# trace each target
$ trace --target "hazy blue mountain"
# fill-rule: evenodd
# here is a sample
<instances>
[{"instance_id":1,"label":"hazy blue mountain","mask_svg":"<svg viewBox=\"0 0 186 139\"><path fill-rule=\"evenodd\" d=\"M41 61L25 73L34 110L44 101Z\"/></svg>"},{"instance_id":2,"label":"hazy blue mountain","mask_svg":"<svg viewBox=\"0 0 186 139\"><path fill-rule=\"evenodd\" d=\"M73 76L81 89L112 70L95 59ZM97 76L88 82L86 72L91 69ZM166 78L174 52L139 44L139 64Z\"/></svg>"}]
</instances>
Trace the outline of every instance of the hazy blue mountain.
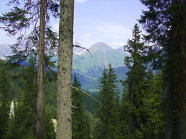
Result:
<instances>
[{"instance_id":1,"label":"hazy blue mountain","mask_svg":"<svg viewBox=\"0 0 186 139\"><path fill-rule=\"evenodd\" d=\"M82 88L83 89L89 92L93 93L98 92L99 78L100 77L97 78L90 76L89 75L78 72L76 72L77 77L80 82L81 82ZM72 82L74 77L75 76L72 76ZM74 69L73 72L74 73L75 73Z\"/></svg>"},{"instance_id":2,"label":"hazy blue mountain","mask_svg":"<svg viewBox=\"0 0 186 139\"><path fill-rule=\"evenodd\" d=\"M82 71L80 72L85 73L94 77L100 77L104 68L108 66L108 64L113 64L111 65L115 68L123 66L123 61L125 54L124 52L121 52L110 47L106 44L102 42L99 42L93 45L89 48L90 52L91 53L87 52L87 51L82 54L78 56L74 55L73 60L73 69L77 71Z\"/></svg>"},{"instance_id":3,"label":"hazy blue mountain","mask_svg":"<svg viewBox=\"0 0 186 139\"><path fill-rule=\"evenodd\" d=\"M99 81L101 76L97 77L92 77L92 76L85 73L83 73L73 70L73 73L77 72L76 73L76 74L80 82L81 82L82 88L83 89L91 93L94 93L99 91ZM127 67L123 66L124 67L119 67L114 69L116 74L117 74L117 77L118 83L117 83L119 87L119 90L122 91L123 87L122 89L122 85L120 81L123 80L123 81L127 78L126 73L128 71Z\"/></svg>"},{"instance_id":4,"label":"hazy blue mountain","mask_svg":"<svg viewBox=\"0 0 186 139\"><path fill-rule=\"evenodd\" d=\"M98 90L99 81L103 71L104 67L108 67L108 64L112 64L112 65L116 72L118 79L119 80L123 80L126 78L126 74L125 76L127 70L124 66L124 57L128 54L120 49L114 49L102 42L98 42L93 45L89 48L90 53L80 48L74 48L73 51L74 55L73 56L73 73L77 72L76 73L82 85L82 88L90 92L97 92ZM8 54L4 52L8 50L6 49L9 49L8 45L0 45L3 49L2 53L0 53L1 55L6 54ZM27 66L28 64L29 63L22 61L24 62L20 63L23 66ZM57 62L57 56L51 59ZM57 72L57 67L53 69Z\"/></svg>"},{"instance_id":5,"label":"hazy blue mountain","mask_svg":"<svg viewBox=\"0 0 186 139\"><path fill-rule=\"evenodd\" d=\"M86 51L78 56L76 55L74 55L73 60L73 72L76 72L79 79L82 85L82 88L90 92L97 92L98 90L99 81L103 71L104 67L107 67L108 65L109 64L113 64L112 65L116 72L118 77L118 80L122 80L126 79L126 72L127 70L125 66L124 68L124 58L127 54L123 51L117 50L119 49L114 49L110 47L106 44L102 42L97 42L99 43L96 43L89 48L90 53ZM121 85L122 84L118 85L121 86Z\"/></svg>"},{"instance_id":6,"label":"hazy blue mountain","mask_svg":"<svg viewBox=\"0 0 186 139\"><path fill-rule=\"evenodd\" d=\"M117 79L120 80L126 80L127 77L126 74L128 72L128 68L125 66L121 66L123 67L119 67L115 69L114 68L116 75L117 73Z\"/></svg>"}]
</instances>

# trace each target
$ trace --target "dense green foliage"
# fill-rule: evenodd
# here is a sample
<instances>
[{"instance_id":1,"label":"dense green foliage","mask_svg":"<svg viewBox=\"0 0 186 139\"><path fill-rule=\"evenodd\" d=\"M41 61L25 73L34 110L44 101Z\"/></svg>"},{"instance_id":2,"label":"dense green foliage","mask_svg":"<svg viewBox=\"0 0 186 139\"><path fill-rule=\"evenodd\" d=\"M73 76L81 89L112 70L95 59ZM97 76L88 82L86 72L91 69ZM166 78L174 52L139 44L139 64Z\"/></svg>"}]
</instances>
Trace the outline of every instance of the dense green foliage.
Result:
<instances>
[{"instance_id":1,"label":"dense green foliage","mask_svg":"<svg viewBox=\"0 0 186 139\"><path fill-rule=\"evenodd\" d=\"M44 139L55 139L56 137L56 135L54 127L54 123L53 123L50 115L49 112L48 113L45 109L44 118L44 122L43 120L44 124L44 134L43 132L44 136Z\"/></svg>"},{"instance_id":2,"label":"dense green foliage","mask_svg":"<svg viewBox=\"0 0 186 139\"><path fill-rule=\"evenodd\" d=\"M166 103L166 86L162 76L162 72L157 72L154 76L151 70L150 69L147 73L147 86L148 84L147 95L148 99L147 101L148 111L147 109L148 115L147 119L148 123L148 137L151 138L160 139L164 139L165 137L165 127Z\"/></svg>"},{"instance_id":3,"label":"dense green foliage","mask_svg":"<svg viewBox=\"0 0 186 139\"><path fill-rule=\"evenodd\" d=\"M129 54L119 52L110 48L103 43L98 43L91 48L92 56L87 52L81 57L75 57L74 62L75 62L73 72L79 72L73 76L72 105L72 139L89 139L89 138L102 139L185 139L186 135L185 129L186 125L185 115L186 111L185 107L186 89L186 71L185 43L186 33L186 2L182 0L140 0L147 8L143 13L139 21L147 31L146 35L141 34L138 24L134 26L132 39L128 41L125 49ZM0 139L36 139L36 108L37 86L37 50L39 38L39 28L35 28L28 36L20 36L16 44L12 48L14 55L9 60L10 64L6 61L0 60ZM45 71L44 94L44 115L43 119L44 123L43 129L44 139L54 139L56 130L53 122L56 118L56 95L57 89L56 80L57 74L52 70L55 69L55 61L51 61L53 54L53 49L57 44L57 34L53 32L50 28L46 28L46 46L50 52L45 55ZM16 6L9 12L0 17L0 21L6 26L4 29L14 36L20 30L30 27L31 23L35 23L39 18L37 12L35 17L29 21L29 15L35 14L27 11L30 7L32 12L35 4L39 8L40 2L36 0L29 6L30 0L26 0L24 9ZM58 5L52 0L47 0L47 8L56 14L58 10ZM103 66L110 62L120 66L122 62L125 54L125 67L121 67L114 70L110 64L103 71ZM22 44L22 40L29 40L25 45L25 50L18 49ZM17 5L20 0L11 0L12 4ZM91 92L85 92L81 87ZM156 71L152 71L151 64ZM10 109L12 100L13 109ZM113 50L118 52L113 55ZM91 88L99 85L99 88ZM29 61L32 56L34 60ZM97 80L101 76L100 82ZM102 69L104 74L101 75ZM88 81L92 80L92 84ZM102 50L105 54L103 56ZM119 96L122 96L121 100Z\"/></svg>"},{"instance_id":4,"label":"dense green foliage","mask_svg":"<svg viewBox=\"0 0 186 139\"><path fill-rule=\"evenodd\" d=\"M125 131L124 136L132 139L135 138L135 139L140 138L148 138L146 137L147 131L147 115L145 98L147 94L146 94L145 73L146 68L144 65L144 58L145 48L144 43L141 42L141 39L139 27L137 24L134 27L133 32L133 36L132 40L129 40L127 46L125 46L125 50L129 52L131 56L129 56L125 58L125 62L129 69L128 74L127 72L128 77L126 81L127 87L127 96L128 108L122 111L127 111L128 117L127 119L122 119L124 120L128 120L128 129ZM126 104L125 100L122 101ZM123 109L126 107L125 105Z\"/></svg>"},{"instance_id":5,"label":"dense green foliage","mask_svg":"<svg viewBox=\"0 0 186 139\"><path fill-rule=\"evenodd\" d=\"M16 103L19 103L14 105L16 105L15 110L15 114L12 120L13 120L13 123L12 128L10 132L10 138L14 138L16 137L17 139L30 138L34 138L35 132L36 114L36 106L37 88L37 76L35 66L33 60L28 67L24 75L23 74L24 83L23 94L21 100ZM16 129L18 130L15 130ZM26 129L28 130L25 130Z\"/></svg>"},{"instance_id":6,"label":"dense green foliage","mask_svg":"<svg viewBox=\"0 0 186 139\"><path fill-rule=\"evenodd\" d=\"M30 138L34 138L35 134L35 128L33 132L30 130L34 129L29 127L33 126L35 127L35 123L33 120L35 119L36 101L36 86L37 74L36 67L33 63L28 66L22 66L14 64L9 65L6 69L8 73L7 78L11 79L10 82L9 89L10 94L10 98L12 98L15 100L14 105L14 116L9 120L7 124L9 124L8 129L9 138L14 138L14 134L18 136L18 138L22 138L22 132ZM54 128L51 119L56 119L56 78L53 73L51 75L50 71L47 71L45 75L44 94L44 130L44 137L50 139L55 138L55 133L53 132ZM79 94L80 98L76 97L78 99L80 99L81 105L82 107L81 114L85 116L85 119L89 119L87 121L85 120L84 122L90 123L90 129L86 128L87 130L91 130L88 134L92 133L97 121L97 118L95 118L96 109L97 105L97 102L90 97L80 91L77 91L79 92L74 94ZM0 66L1 68L9 64L5 61L1 60L0 62ZM90 94L97 98L98 94L94 93L96 94ZM29 126L28 130L22 126L27 126L25 125ZM31 84L35 84L34 86ZM26 118L26 120L22 119ZM15 128L17 129L19 130L15 130ZM30 111L27 110L30 109ZM32 80L34 79L35 81Z\"/></svg>"},{"instance_id":7,"label":"dense green foliage","mask_svg":"<svg viewBox=\"0 0 186 139\"><path fill-rule=\"evenodd\" d=\"M6 137L7 135L8 129L8 125L10 110L10 86L6 70L6 68L4 67L0 69L0 139L2 139Z\"/></svg>"},{"instance_id":8,"label":"dense green foliage","mask_svg":"<svg viewBox=\"0 0 186 139\"><path fill-rule=\"evenodd\" d=\"M20 79L22 78L22 77L26 79L24 85L25 86L23 90L22 91L24 90L24 92L22 96L22 99L18 102L16 99L18 100L18 98L12 94L13 98L14 96L14 101L12 111L12 115L10 118L8 129L8 137L6 138L24 138L24 136L25 134L25 137L30 136L30 137L33 136L34 128L34 119L35 115L34 110L35 104L36 106L34 99L36 94L36 92L34 96L34 91L33 93L35 87L34 86L33 80L34 76L34 70L33 66L29 66L28 70L27 71ZM33 71L31 74L30 71ZM10 84L10 88L12 87ZM27 129L29 130L24 130ZM16 103L14 102L16 101ZM28 76L29 75L31 76ZM9 108L10 110L10 107ZM21 125L23 126L20 126Z\"/></svg>"},{"instance_id":9,"label":"dense green foliage","mask_svg":"<svg viewBox=\"0 0 186 139\"><path fill-rule=\"evenodd\" d=\"M75 139L89 139L90 137L90 129L89 120L87 116L83 102L82 93L81 95L79 88L80 90L81 86L75 74L74 77L73 85L75 88L72 92L72 123L72 138Z\"/></svg>"},{"instance_id":10,"label":"dense green foliage","mask_svg":"<svg viewBox=\"0 0 186 139\"><path fill-rule=\"evenodd\" d=\"M22 93L21 94L21 99L15 95L14 94L2 93L1 97L2 103L1 105L3 109L1 114L2 114L7 117L5 118L4 116L3 121L1 118L1 124L3 127L2 136L5 135L4 133L6 133L6 137L2 137L2 139L7 139L5 138L14 139L20 139L35 138L36 126L36 108L37 86L37 71L35 67L35 65L33 61L31 61L25 72L23 74L20 79L23 84L23 88L21 88ZM49 113L50 111L46 112L47 108L45 111L46 111L44 115L44 138L47 139L54 139L55 137L54 127ZM1 75L0 81L1 87L5 88L0 90L3 92L11 90L11 85L7 82L6 73L4 70L4 66L2 64L0 69L4 72ZM11 115L10 117L10 97L11 95L13 99L14 97L14 103ZM3 105L6 104L6 107ZM6 100L5 98L6 95Z\"/></svg>"},{"instance_id":11,"label":"dense green foliage","mask_svg":"<svg viewBox=\"0 0 186 139\"><path fill-rule=\"evenodd\" d=\"M147 72L145 64L146 58L146 49L145 45L141 41L141 37L139 27L136 23L133 30L133 39L128 41L128 45L124 48L132 55L125 58L125 62L129 69L128 74L127 72L128 77L124 84L125 85L124 90L121 107L121 116L122 130L122 134L124 138L137 139L161 138L164 138L165 124L165 91L163 87L162 79L161 75L157 73L155 78L150 68L148 72Z\"/></svg>"},{"instance_id":12,"label":"dense green foliage","mask_svg":"<svg viewBox=\"0 0 186 139\"><path fill-rule=\"evenodd\" d=\"M99 139L106 138L106 139L113 138L120 138L121 134L120 129L119 108L119 99L118 92L119 94L116 84L116 75L111 65L109 65L108 69L104 69L102 79L101 77L100 85L100 89L101 105L98 112L98 116L100 120L97 125L95 130L95 138Z\"/></svg>"},{"instance_id":13,"label":"dense green foliage","mask_svg":"<svg viewBox=\"0 0 186 139\"><path fill-rule=\"evenodd\" d=\"M146 86L143 93L145 94L144 96L139 98L138 100L142 100L144 107L136 110L132 109L129 104L129 93L127 79L126 84L124 91L122 102L120 101L116 81L116 76L111 66L109 66L109 69L104 69L103 76L100 81L100 94L92 94L95 98L103 102L100 104L96 101L79 90L73 89L73 123L73 132L74 138L111 138L130 138L129 133L129 124L128 120L131 113L138 115L141 111L143 117L145 114L145 126L143 126L143 130L139 130L145 134L146 138L164 138L165 120L165 108L166 102L165 93L166 87L162 79L162 73L158 72L155 77L150 69L148 73L143 69L145 80L144 78L143 82ZM8 131L9 138L14 138L14 134L19 138L34 138L35 136L35 125L34 120L35 116L35 106L34 101L36 101L36 94L34 91L34 86L30 86L36 84L34 77L36 82L35 66L32 64L26 68L22 67L16 67L15 72L9 72L12 74L8 76L12 79L11 75L15 75L15 79L19 74L26 69L21 79L21 83L24 83L20 86L19 86L23 93L21 93L21 99L17 97L16 93L10 95L13 97L14 95L17 102L13 105L15 105L15 110L14 117L11 118L9 122ZM56 81L55 77L51 78L46 76L44 100L45 104L44 127L44 137L49 139L55 138L54 128L51 119L56 117ZM76 76L74 76L74 86L80 89L80 84L78 81ZM144 122L139 121L139 126L144 125ZM97 110L97 118L94 116ZM135 71L135 80L137 75ZM24 126L25 127L30 130L25 130ZM120 108L120 103L121 103L121 111ZM12 130L16 128L18 130ZM4 62L2 62L3 67ZM26 118L26 120L21 120ZM7 71L11 71L10 69ZM33 107L29 106L33 105ZM25 135L24 137L21 135Z\"/></svg>"},{"instance_id":14,"label":"dense green foliage","mask_svg":"<svg viewBox=\"0 0 186 139\"><path fill-rule=\"evenodd\" d=\"M143 13L140 20L139 20L142 24L147 32L145 39L149 42L155 44L149 48L150 55L156 68L163 67L164 72L163 73L166 78L167 82L167 114L166 125L167 123L166 132L166 139L178 138L179 139L186 138L186 134L185 130L186 126L186 107L185 109L186 103L186 71L185 73L186 65L186 45L185 41L186 35L186 0L168 0L164 1L154 0L141 0L142 2L147 8Z\"/></svg>"}]
</instances>

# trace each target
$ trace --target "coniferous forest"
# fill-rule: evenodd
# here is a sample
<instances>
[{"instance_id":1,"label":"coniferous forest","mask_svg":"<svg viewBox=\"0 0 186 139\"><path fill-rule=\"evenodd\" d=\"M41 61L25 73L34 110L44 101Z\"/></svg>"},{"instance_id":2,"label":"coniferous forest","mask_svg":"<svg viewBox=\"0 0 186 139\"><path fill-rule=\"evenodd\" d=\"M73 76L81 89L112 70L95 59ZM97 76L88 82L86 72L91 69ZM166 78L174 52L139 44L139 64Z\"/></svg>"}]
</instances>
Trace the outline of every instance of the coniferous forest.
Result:
<instances>
[{"instance_id":1,"label":"coniferous forest","mask_svg":"<svg viewBox=\"0 0 186 139\"><path fill-rule=\"evenodd\" d=\"M145 8L131 30L132 36L123 47L123 65L126 69L126 73L119 75L126 76L126 79L118 79L118 75L112 63L107 64L103 69L97 83L99 88L93 88L99 91L93 93L88 91L82 87L84 82L80 77L78 73L74 72L73 66L73 48L84 49L91 56L93 55L88 48L73 44L74 6L74 0L10 0L6 2L10 7L9 12L2 13L0 17L0 22L1 28L11 36L17 39L16 43L11 46L12 55L8 56L4 59L0 59L0 139L104 139L186 139L186 0L139 0ZM55 18L59 19L59 32L55 32L52 27L50 21ZM53 60L55 56L58 60Z\"/></svg>"}]
</instances>

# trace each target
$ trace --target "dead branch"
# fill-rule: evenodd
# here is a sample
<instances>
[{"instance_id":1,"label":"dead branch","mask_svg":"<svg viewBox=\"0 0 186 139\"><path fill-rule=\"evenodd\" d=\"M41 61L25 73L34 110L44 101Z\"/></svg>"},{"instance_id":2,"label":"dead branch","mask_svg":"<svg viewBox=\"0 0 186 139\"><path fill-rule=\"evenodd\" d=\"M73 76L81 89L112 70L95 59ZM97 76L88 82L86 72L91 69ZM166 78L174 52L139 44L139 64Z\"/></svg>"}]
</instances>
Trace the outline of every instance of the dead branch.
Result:
<instances>
[{"instance_id":1,"label":"dead branch","mask_svg":"<svg viewBox=\"0 0 186 139\"><path fill-rule=\"evenodd\" d=\"M90 94L83 90L79 88L73 86L71 87L77 91L80 91L88 96L101 104L101 101L100 101L94 97L90 95Z\"/></svg>"},{"instance_id":2,"label":"dead branch","mask_svg":"<svg viewBox=\"0 0 186 139\"><path fill-rule=\"evenodd\" d=\"M92 56L92 55L88 48L83 47L78 45L73 45L73 47L76 47L84 49L89 52L90 55Z\"/></svg>"}]
</instances>

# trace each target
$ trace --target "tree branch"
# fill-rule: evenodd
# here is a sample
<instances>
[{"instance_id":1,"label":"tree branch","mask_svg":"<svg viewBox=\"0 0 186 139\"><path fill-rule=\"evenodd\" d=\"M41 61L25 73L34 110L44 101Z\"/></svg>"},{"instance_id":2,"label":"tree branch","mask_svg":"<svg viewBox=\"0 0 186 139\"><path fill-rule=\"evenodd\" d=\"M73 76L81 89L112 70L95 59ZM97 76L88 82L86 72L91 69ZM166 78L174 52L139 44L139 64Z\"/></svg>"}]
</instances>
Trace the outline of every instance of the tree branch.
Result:
<instances>
[{"instance_id":1,"label":"tree branch","mask_svg":"<svg viewBox=\"0 0 186 139\"><path fill-rule=\"evenodd\" d=\"M86 95L93 99L101 104L101 101L100 101L94 97L90 95L90 94L83 90L79 88L73 86L71 87L77 91L80 91Z\"/></svg>"},{"instance_id":2,"label":"tree branch","mask_svg":"<svg viewBox=\"0 0 186 139\"><path fill-rule=\"evenodd\" d=\"M92 56L92 55L88 48L82 47L78 45L73 45L73 47L76 47L84 49L89 52L90 55Z\"/></svg>"}]
</instances>

